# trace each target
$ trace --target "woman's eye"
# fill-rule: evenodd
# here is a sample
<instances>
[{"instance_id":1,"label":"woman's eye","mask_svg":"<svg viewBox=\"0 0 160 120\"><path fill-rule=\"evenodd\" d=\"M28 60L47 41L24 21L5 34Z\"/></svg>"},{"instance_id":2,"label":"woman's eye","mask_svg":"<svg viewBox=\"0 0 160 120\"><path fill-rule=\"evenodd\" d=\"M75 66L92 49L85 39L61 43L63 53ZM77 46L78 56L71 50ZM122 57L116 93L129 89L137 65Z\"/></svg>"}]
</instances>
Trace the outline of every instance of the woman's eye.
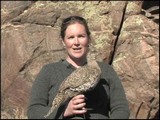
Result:
<instances>
[{"instance_id":1,"label":"woman's eye","mask_svg":"<svg viewBox=\"0 0 160 120\"><path fill-rule=\"evenodd\" d=\"M78 36L81 38L86 37L83 35Z\"/></svg>"},{"instance_id":2,"label":"woman's eye","mask_svg":"<svg viewBox=\"0 0 160 120\"><path fill-rule=\"evenodd\" d=\"M71 36L67 39L73 39L75 37Z\"/></svg>"}]
</instances>

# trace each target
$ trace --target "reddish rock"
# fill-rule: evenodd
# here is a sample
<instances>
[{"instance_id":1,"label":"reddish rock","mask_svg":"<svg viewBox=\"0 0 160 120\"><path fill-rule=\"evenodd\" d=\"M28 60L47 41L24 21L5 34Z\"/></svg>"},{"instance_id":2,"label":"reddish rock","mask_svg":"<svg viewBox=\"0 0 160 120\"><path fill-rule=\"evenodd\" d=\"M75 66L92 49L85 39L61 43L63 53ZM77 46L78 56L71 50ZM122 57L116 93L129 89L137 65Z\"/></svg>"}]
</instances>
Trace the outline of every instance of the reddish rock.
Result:
<instances>
[{"instance_id":1,"label":"reddish rock","mask_svg":"<svg viewBox=\"0 0 160 120\"><path fill-rule=\"evenodd\" d=\"M90 28L92 36L92 45L94 46L98 61L103 61L112 64L117 73L122 81L130 107L131 113L130 119L142 118L145 119L157 118L159 110L159 24L154 22L158 19L156 16L148 13L149 10L145 11L143 2L139 1L76 1L57 1L11 1L13 2L2 1L1 16L2 20L1 27L1 85L2 103L1 118L10 119L27 119L26 113L31 87L36 76L44 64L55 62L65 57L66 53L62 45L59 33L61 23L64 18L70 15L79 15L86 18ZM153 6L154 1L151 2L147 2L147 6Z\"/></svg>"}]
</instances>

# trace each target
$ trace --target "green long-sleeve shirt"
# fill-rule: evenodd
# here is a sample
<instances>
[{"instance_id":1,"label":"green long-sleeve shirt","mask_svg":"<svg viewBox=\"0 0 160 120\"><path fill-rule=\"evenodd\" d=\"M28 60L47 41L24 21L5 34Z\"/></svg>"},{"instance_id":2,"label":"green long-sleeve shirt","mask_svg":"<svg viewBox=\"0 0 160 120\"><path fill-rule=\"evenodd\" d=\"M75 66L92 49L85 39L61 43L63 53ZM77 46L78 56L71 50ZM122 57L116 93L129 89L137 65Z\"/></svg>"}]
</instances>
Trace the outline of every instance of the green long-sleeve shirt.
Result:
<instances>
[{"instance_id":1,"label":"green long-sleeve shirt","mask_svg":"<svg viewBox=\"0 0 160 120\"><path fill-rule=\"evenodd\" d=\"M103 62L97 62L100 66L102 72L101 77L101 79L97 86L91 91L88 92L84 94L87 99L86 100L86 108L91 108L91 110L88 110L86 114L85 113L85 118L92 119L128 119L129 117L129 108L128 104L122 84L113 68L109 65ZM27 114L29 119L44 119L44 115L46 115L50 108L53 100L55 96L62 81L73 72L76 68L74 67L65 60L60 60L59 62L53 63L48 64L43 67L40 72L37 76L33 84L31 93L30 102L28 108ZM63 119L63 114L69 100L68 101L55 110L47 119ZM83 115L76 115L76 117L83 117Z\"/></svg>"}]
</instances>

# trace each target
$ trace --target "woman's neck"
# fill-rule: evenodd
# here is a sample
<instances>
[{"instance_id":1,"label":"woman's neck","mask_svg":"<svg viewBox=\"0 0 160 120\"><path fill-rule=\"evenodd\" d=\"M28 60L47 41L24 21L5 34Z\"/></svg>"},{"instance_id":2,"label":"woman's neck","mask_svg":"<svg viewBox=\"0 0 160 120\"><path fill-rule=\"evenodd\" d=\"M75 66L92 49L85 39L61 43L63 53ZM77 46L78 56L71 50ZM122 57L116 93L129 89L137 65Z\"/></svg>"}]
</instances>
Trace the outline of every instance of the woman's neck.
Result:
<instances>
[{"instance_id":1,"label":"woman's neck","mask_svg":"<svg viewBox=\"0 0 160 120\"><path fill-rule=\"evenodd\" d=\"M86 58L78 59L72 59L69 57L67 57L66 60L75 67L78 68L86 64L87 60Z\"/></svg>"}]
</instances>

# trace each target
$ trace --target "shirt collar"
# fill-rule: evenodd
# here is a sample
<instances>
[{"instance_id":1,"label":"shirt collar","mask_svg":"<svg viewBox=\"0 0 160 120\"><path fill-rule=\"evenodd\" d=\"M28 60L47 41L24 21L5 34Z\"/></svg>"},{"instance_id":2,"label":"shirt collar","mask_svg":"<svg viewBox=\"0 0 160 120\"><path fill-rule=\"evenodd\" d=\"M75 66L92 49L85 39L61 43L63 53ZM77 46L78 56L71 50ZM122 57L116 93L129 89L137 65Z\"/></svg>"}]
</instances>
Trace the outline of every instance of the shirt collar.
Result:
<instances>
[{"instance_id":1,"label":"shirt collar","mask_svg":"<svg viewBox=\"0 0 160 120\"><path fill-rule=\"evenodd\" d=\"M61 59L61 62L67 66L67 68L78 69L75 67L71 64L65 59ZM88 64L87 63L86 61L84 65Z\"/></svg>"},{"instance_id":2,"label":"shirt collar","mask_svg":"<svg viewBox=\"0 0 160 120\"><path fill-rule=\"evenodd\" d=\"M61 59L62 63L65 64L67 68L77 69L75 68L77 67L75 67L71 64L65 59Z\"/></svg>"}]
</instances>

